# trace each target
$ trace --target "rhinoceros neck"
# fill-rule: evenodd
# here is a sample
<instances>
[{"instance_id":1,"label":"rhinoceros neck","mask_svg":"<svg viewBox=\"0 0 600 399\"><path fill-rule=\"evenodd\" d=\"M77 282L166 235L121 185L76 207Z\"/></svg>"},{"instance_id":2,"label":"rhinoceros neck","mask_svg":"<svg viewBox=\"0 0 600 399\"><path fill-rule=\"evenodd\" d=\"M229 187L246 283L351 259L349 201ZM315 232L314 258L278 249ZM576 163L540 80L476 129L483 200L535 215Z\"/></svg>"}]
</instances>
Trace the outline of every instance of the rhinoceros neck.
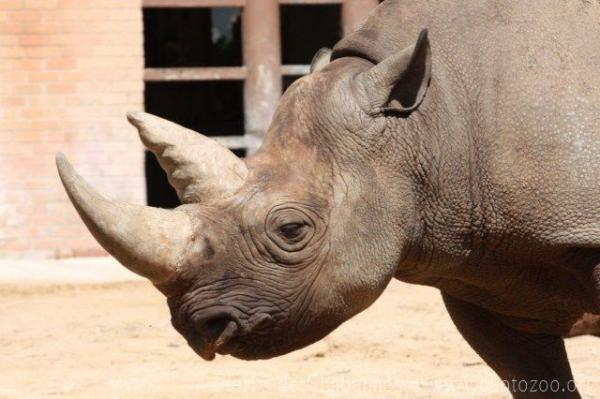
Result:
<instances>
[{"instance_id":1,"label":"rhinoceros neck","mask_svg":"<svg viewBox=\"0 0 600 399\"><path fill-rule=\"evenodd\" d=\"M483 127L474 125L480 112L472 99L478 92L471 82L479 67L475 58L464 56L471 45L471 40L457 34L460 27L454 25L448 15L454 15L466 18L482 4L435 1L429 2L388 0L375 10L359 30L345 38L335 46L332 59L351 56L365 59L377 63L414 43L421 29L429 28L432 51L432 80L425 98L418 110L405 119L389 119L388 126L375 150L385 160L381 170L388 185L397 185L399 189L388 189L393 223L401 238L403 255L397 273L418 274L432 266L444 267L464 261L475 245L473 238L481 227L482 214L487 198L484 192L485 170L481 165L477 149L479 132Z\"/></svg>"},{"instance_id":2,"label":"rhinoceros neck","mask_svg":"<svg viewBox=\"0 0 600 399\"><path fill-rule=\"evenodd\" d=\"M445 79L439 80L442 70L438 68L438 74L431 83L426 99L418 111L408 118L392 121L381 139L389 144L387 159L395 160L384 167L385 173L404 187L411 187L400 190L392 201L400 206L398 212L411 214L410 225L406 226L408 217L397 218L398 228L409 242L403 244L404 255L398 268L398 273L419 273L432 267L447 267L464 261L474 247L473 238L481 227L482 213L487 197L484 192L482 180L485 174L476 151L477 141L476 133L468 125L468 115L457 111L455 97L460 94L445 86ZM410 208L400 203L412 197Z\"/></svg>"}]
</instances>

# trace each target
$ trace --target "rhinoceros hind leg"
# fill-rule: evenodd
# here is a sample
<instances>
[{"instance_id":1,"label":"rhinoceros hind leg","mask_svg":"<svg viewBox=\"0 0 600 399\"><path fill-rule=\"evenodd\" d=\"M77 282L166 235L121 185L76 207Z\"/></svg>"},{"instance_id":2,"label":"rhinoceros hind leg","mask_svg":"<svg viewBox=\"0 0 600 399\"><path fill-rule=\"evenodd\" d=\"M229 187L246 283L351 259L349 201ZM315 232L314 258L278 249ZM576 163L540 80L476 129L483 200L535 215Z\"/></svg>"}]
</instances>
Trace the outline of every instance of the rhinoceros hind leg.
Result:
<instances>
[{"instance_id":1,"label":"rhinoceros hind leg","mask_svg":"<svg viewBox=\"0 0 600 399\"><path fill-rule=\"evenodd\" d=\"M580 398L574 383L562 337L557 336L529 334L518 331L506 326L498 317L483 309L463 301L442 293L445 305L454 323L463 337L467 340L470 345L482 358L500 377L511 393L514 398ZM551 391L547 388L552 384Z\"/></svg>"}]
</instances>

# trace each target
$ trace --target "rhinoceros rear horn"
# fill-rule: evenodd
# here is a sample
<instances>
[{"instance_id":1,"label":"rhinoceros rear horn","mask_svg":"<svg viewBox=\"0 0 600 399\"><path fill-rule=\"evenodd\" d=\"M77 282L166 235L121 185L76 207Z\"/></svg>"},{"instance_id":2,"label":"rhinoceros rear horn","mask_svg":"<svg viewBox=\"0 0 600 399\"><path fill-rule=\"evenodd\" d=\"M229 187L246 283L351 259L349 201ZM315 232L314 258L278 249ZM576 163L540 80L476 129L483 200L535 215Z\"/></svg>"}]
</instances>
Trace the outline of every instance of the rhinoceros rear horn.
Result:
<instances>
[{"instance_id":1,"label":"rhinoceros rear horn","mask_svg":"<svg viewBox=\"0 0 600 399\"><path fill-rule=\"evenodd\" d=\"M431 50L426 29L421 31L417 41L414 45L409 46L395 54L390 56L368 70L357 76L357 86L363 89L361 95L366 95L366 101L362 101L370 114L389 111L403 113L409 113L415 110L423 100L428 87L431 76Z\"/></svg>"},{"instance_id":2,"label":"rhinoceros rear horn","mask_svg":"<svg viewBox=\"0 0 600 399\"><path fill-rule=\"evenodd\" d=\"M56 160L58 171L69 198L91 233L102 246L121 263L130 270L158 284L168 281L174 277L183 264L187 246L192 236L192 228L190 219L184 211L160 209L110 200L98 193L77 174L63 155L58 153Z\"/></svg>"},{"instance_id":3,"label":"rhinoceros rear horn","mask_svg":"<svg viewBox=\"0 0 600 399\"><path fill-rule=\"evenodd\" d=\"M176 191L182 203L193 203L208 202L228 197L234 193L243 185L248 173L245 163L229 150L216 142L198 133L156 116L142 112L127 114L128 119L138 130L141 140L148 149L153 152L161 166L167 174L169 181Z\"/></svg>"}]
</instances>

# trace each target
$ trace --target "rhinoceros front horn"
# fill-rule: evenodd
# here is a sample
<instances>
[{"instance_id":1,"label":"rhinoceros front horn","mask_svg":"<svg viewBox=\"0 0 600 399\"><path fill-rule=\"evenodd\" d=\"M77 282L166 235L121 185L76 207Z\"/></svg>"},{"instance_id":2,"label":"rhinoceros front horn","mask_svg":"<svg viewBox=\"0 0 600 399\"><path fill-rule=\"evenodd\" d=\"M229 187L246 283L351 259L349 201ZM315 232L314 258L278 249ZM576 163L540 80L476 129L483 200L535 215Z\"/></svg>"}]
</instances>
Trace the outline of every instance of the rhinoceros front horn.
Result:
<instances>
[{"instance_id":1,"label":"rhinoceros front horn","mask_svg":"<svg viewBox=\"0 0 600 399\"><path fill-rule=\"evenodd\" d=\"M158 284L168 281L175 276L185 260L186 247L193 235L191 221L186 213L180 210L167 210L110 200L98 193L79 176L61 153L56 158L58 172L69 197L77 211L92 234L101 245L122 264L132 271Z\"/></svg>"}]
</instances>

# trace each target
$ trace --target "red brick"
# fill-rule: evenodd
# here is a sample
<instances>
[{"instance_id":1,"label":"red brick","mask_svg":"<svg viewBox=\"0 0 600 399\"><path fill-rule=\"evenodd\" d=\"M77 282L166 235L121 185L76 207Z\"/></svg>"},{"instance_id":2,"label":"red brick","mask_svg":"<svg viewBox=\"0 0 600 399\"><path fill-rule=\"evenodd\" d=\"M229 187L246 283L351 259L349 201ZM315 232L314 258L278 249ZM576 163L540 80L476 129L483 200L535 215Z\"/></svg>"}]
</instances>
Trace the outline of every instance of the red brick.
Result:
<instances>
[{"instance_id":1,"label":"red brick","mask_svg":"<svg viewBox=\"0 0 600 399\"><path fill-rule=\"evenodd\" d=\"M55 106L62 105L63 99L59 97L45 94L41 94L43 95L29 96L27 97L28 101L27 102L29 106L45 106L47 107L49 103L53 103ZM29 121L30 125L34 121Z\"/></svg>"},{"instance_id":2,"label":"red brick","mask_svg":"<svg viewBox=\"0 0 600 399\"><path fill-rule=\"evenodd\" d=\"M26 104L25 97L19 96L16 96L12 97L5 97L0 99L0 106L3 107L21 107L25 105Z\"/></svg>"},{"instance_id":3,"label":"red brick","mask_svg":"<svg viewBox=\"0 0 600 399\"><path fill-rule=\"evenodd\" d=\"M58 7L83 8L98 8L103 9L110 8L108 9L120 8L139 9L141 6L141 0L134 1L112 0L104 0L100 1L96 0L58 0Z\"/></svg>"},{"instance_id":4,"label":"red brick","mask_svg":"<svg viewBox=\"0 0 600 399\"><path fill-rule=\"evenodd\" d=\"M72 58L57 58L55 59L51 59L46 61L46 65L47 69L52 70L67 70L75 68L77 64L76 60Z\"/></svg>"},{"instance_id":5,"label":"red brick","mask_svg":"<svg viewBox=\"0 0 600 399\"><path fill-rule=\"evenodd\" d=\"M0 46L16 46L18 43L18 37L14 35L0 35Z\"/></svg>"},{"instance_id":6,"label":"red brick","mask_svg":"<svg viewBox=\"0 0 600 399\"><path fill-rule=\"evenodd\" d=\"M17 70L10 70L8 71L3 71L1 75L1 79L4 83L9 82L26 82L28 77L28 73L27 71Z\"/></svg>"},{"instance_id":7,"label":"red brick","mask_svg":"<svg viewBox=\"0 0 600 399\"><path fill-rule=\"evenodd\" d=\"M26 58L40 58L45 59L53 57L58 57L62 55L64 51L64 49L60 47L56 46L49 46L45 47L24 47L22 48Z\"/></svg>"},{"instance_id":8,"label":"red brick","mask_svg":"<svg viewBox=\"0 0 600 399\"><path fill-rule=\"evenodd\" d=\"M34 118L44 120L50 120L63 117L67 114L67 110L60 108L56 107L40 106L32 106L21 109L21 116L24 118Z\"/></svg>"},{"instance_id":9,"label":"red brick","mask_svg":"<svg viewBox=\"0 0 600 399\"><path fill-rule=\"evenodd\" d=\"M56 8L58 3L57 0L25 0L25 6L26 8L35 9L43 9Z\"/></svg>"},{"instance_id":10,"label":"red brick","mask_svg":"<svg viewBox=\"0 0 600 399\"><path fill-rule=\"evenodd\" d=\"M19 44L22 46L46 46L52 44L53 39L50 35L32 34L24 34L19 36Z\"/></svg>"},{"instance_id":11,"label":"red brick","mask_svg":"<svg viewBox=\"0 0 600 399\"><path fill-rule=\"evenodd\" d=\"M32 95L41 93L43 90L43 86L38 84L20 84L18 85L12 85L12 93L16 95Z\"/></svg>"},{"instance_id":12,"label":"red brick","mask_svg":"<svg viewBox=\"0 0 600 399\"><path fill-rule=\"evenodd\" d=\"M28 75L28 80L31 82L56 82L60 76L58 72L52 71L53 72L41 71L31 71Z\"/></svg>"},{"instance_id":13,"label":"red brick","mask_svg":"<svg viewBox=\"0 0 600 399\"><path fill-rule=\"evenodd\" d=\"M37 59L20 59L16 60L11 60L11 67L15 70L42 70L44 67L44 61Z\"/></svg>"},{"instance_id":14,"label":"red brick","mask_svg":"<svg viewBox=\"0 0 600 399\"><path fill-rule=\"evenodd\" d=\"M42 17L42 13L38 10L34 10L21 9L17 10L12 10L8 12L7 17L8 15L8 20L20 23L22 24L25 23L39 22ZM27 31L27 29L24 30Z\"/></svg>"},{"instance_id":15,"label":"red brick","mask_svg":"<svg viewBox=\"0 0 600 399\"><path fill-rule=\"evenodd\" d=\"M0 0L0 9L14 9L21 8L23 5L23 0Z\"/></svg>"},{"instance_id":16,"label":"red brick","mask_svg":"<svg viewBox=\"0 0 600 399\"><path fill-rule=\"evenodd\" d=\"M143 108L143 50L140 0L0 0L0 111L0 170L11 170L9 176L3 180L0 192L0 215L3 207L12 207L11 218L0 217L0 231L10 231L10 237L0 236L0 257L12 255L59 256L78 254L102 253L77 216L60 185L54 165L53 153L60 150L67 153L75 166L94 186L116 197L142 202L144 197L142 149L133 130L124 120L126 110ZM133 149L123 152L124 147Z\"/></svg>"},{"instance_id":17,"label":"red brick","mask_svg":"<svg viewBox=\"0 0 600 399\"><path fill-rule=\"evenodd\" d=\"M22 23L14 22L7 22L0 24L0 33L5 34L11 34L20 33L24 31L24 26Z\"/></svg>"},{"instance_id":18,"label":"red brick","mask_svg":"<svg viewBox=\"0 0 600 399\"><path fill-rule=\"evenodd\" d=\"M72 83L49 83L46 88L46 92L50 94L68 94L75 93L77 92L77 88L76 84Z\"/></svg>"},{"instance_id":19,"label":"red brick","mask_svg":"<svg viewBox=\"0 0 600 399\"><path fill-rule=\"evenodd\" d=\"M40 21L35 23L27 24L24 28L24 32L31 33L56 33L62 31L62 23L53 20L49 21Z\"/></svg>"},{"instance_id":20,"label":"red brick","mask_svg":"<svg viewBox=\"0 0 600 399\"><path fill-rule=\"evenodd\" d=\"M12 58L23 58L25 54L25 53L24 49L15 45L16 46L4 47L0 48L0 57L5 59Z\"/></svg>"}]
</instances>

